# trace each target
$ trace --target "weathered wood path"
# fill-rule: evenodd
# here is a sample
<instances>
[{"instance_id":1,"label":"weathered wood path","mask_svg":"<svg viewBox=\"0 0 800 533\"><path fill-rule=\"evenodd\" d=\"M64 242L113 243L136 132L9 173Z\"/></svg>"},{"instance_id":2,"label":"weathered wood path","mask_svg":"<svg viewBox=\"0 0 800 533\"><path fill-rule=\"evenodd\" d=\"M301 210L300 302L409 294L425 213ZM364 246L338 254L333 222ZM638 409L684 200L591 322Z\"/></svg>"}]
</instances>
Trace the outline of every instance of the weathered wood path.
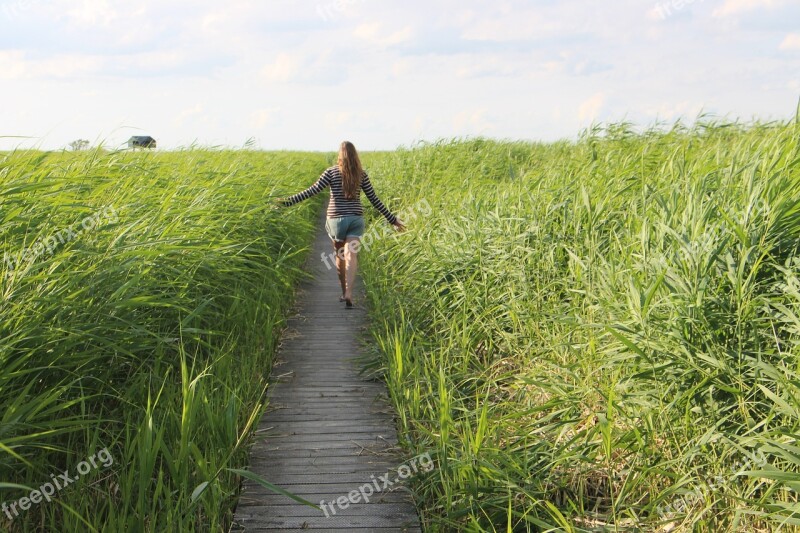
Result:
<instances>
[{"instance_id":1,"label":"weathered wood path","mask_svg":"<svg viewBox=\"0 0 800 533\"><path fill-rule=\"evenodd\" d=\"M320 257L333 251L321 223L307 267L314 277L303 286L298 299L298 314L290 320L272 372L268 410L260 423L255 444L252 449L250 470L278 486L316 504L326 502L325 512L303 505L249 481L245 482L234 520L234 531L330 531L421 532L420 524L411 496L398 484L385 488L385 479L396 480L398 467L403 459L398 455L397 440L392 410L386 400L386 388L382 382L366 380L359 375L359 366L352 360L361 354L360 338L367 324L362 286L355 292L356 309L348 310L338 300L340 293L335 267L329 270Z\"/></svg>"}]
</instances>

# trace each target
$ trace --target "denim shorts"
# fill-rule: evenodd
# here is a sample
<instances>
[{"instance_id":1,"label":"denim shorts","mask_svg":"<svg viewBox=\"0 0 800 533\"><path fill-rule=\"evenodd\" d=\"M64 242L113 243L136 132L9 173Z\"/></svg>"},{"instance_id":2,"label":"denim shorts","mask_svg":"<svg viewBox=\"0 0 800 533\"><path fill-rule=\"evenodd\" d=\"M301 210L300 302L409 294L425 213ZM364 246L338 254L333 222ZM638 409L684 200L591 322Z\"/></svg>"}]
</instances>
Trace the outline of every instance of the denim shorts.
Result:
<instances>
[{"instance_id":1,"label":"denim shorts","mask_svg":"<svg viewBox=\"0 0 800 533\"><path fill-rule=\"evenodd\" d=\"M346 238L359 238L363 237L365 229L365 224L363 216L354 215L352 216L347 216L331 218L327 218L326 223L326 230L330 238L335 241L345 241Z\"/></svg>"}]
</instances>

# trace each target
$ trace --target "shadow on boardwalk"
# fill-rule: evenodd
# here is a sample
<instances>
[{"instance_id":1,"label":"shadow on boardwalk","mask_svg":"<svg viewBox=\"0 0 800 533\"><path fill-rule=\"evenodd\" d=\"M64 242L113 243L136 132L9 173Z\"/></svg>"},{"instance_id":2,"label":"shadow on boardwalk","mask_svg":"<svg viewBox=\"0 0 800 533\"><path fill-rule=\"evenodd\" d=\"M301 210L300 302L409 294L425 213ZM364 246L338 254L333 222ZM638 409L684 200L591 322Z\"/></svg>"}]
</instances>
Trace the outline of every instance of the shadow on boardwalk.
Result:
<instances>
[{"instance_id":1,"label":"shadow on boardwalk","mask_svg":"<svg viewBox=\"0 0 800 533\"><path fill-rule=\"evenodd\" d=\"M260 423L255 444L251 451L250 470L276 485L313 503L328 502L324 512L298 503L249 481L245 482L234 519L234 531L336 531L420 532L420 524L411 496L398 484L385 488L387 476L395 481L400 461L392 409L387 402L385 384L366 380L358 375L358 366L352 359L362 354L359 339L366 325L362 286L355 294L357 309L348 311L338 300L340 293L335 270L328 270L319 255L332 252L330 241L320 226L307 267L314 277L303 286L298 299L298 315L290 319L272 374L268 410ZM366 485L379 488L370 495Z\"/></svg>"}]
</instances>

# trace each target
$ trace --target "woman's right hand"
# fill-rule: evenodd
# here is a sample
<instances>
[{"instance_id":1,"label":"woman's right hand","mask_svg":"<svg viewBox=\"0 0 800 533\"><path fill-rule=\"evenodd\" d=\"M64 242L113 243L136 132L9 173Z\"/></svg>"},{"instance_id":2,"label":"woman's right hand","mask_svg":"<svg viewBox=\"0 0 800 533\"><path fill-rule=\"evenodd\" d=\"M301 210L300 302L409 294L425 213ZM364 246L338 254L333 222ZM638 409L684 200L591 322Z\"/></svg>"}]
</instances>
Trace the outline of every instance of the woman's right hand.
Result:
<instances>
[{"instance_id":1,"label":"woman's right hand","mask_svg":"<svg viewBox=\"0 0 800 533\"><path fill-rule=\"evenodd\" d=\"M399 232L404 232L406 229L405 225L398 219L393 225L395 229Z\"/></svg>"}]
</instances>

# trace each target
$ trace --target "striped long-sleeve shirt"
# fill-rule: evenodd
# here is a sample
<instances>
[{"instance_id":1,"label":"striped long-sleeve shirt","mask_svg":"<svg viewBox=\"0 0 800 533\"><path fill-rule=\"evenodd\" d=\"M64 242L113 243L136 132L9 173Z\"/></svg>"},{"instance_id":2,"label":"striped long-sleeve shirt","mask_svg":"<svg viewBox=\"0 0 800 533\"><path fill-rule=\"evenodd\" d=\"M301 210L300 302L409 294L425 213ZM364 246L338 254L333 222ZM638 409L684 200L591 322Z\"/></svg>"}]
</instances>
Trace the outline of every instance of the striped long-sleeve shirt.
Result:
<instances>
[{"instance_id":1,"label":"striped long-sleeve shirt","mask_svg":"<svg viewBox=\"0 0 800 533\"><path fill-rule=\"evenodd\" d=\"M360 194L353 199L346 199L343 192L342 176L338 166L334 166L327 169L313 185L306 190L285 200L283 204L288 207L322 192L327 187L332 188L327 213L327 218L334 218L355 215L363 215L363 209L360 199ZM387 220L391 224L396 224L397 218L384 205L375 193L366 171L362 177L361 188L371 203Z\"/></svg>"}]
</instances>

